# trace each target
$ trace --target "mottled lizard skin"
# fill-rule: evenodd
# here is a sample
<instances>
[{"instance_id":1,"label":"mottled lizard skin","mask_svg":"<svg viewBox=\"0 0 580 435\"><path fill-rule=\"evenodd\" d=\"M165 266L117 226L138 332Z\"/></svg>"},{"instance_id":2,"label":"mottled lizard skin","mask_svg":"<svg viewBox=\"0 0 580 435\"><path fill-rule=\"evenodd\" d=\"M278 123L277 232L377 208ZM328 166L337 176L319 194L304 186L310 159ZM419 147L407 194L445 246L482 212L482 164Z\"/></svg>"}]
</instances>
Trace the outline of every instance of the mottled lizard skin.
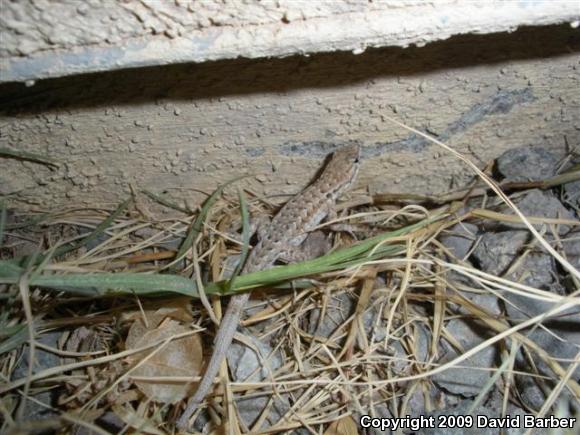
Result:
<instances>
[{"instance_id":1,"label":"mottled lizard skin","mask_svg":"<svg viewBox=\"0 0 580 435\"><path fill-rule=\"evenodd\" d=\"M337 198L354 183L360 164L360 145L349 145L334 152L320 175L312 183L283 206L268 225L260 231L260 239L251 252L242 270L242 274L268 269L280 258L292 256L294 251L298 250L310 232L327 217L333 215ZM232 297L220 324L214 343L214 350L198 388L177 423L178 428L186 430L189 426L189 419L211 389L215 378L232 342L244 308L251 294L247 292Z\"/></svg>"}]
</instances>

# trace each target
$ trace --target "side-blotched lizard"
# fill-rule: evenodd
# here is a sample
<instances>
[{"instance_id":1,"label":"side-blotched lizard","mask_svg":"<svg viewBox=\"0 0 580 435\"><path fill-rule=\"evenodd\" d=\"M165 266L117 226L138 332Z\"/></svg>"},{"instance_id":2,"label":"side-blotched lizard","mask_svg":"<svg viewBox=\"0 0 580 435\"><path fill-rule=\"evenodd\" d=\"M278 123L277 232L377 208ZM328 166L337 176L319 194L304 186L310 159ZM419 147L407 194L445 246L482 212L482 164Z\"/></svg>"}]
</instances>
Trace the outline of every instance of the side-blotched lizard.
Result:
<instances>
[{"instance_id":1,"label":"side-blotched lizard","mask_svg":"<svg viewBox=\"0 0 580 435\"><path fill-rule=\"evenodd\" d=\"M249 255L241 273L249 273L270 268L279 258L289 258L294 256L310 232L326 218L335 215L334 209L337 198L354 183L360 164L360 145L349 145L334 152L321 174L315 181L283 206L268 225L258 232L259 240ZM231 344L250 293L246 292L232 297L222 320L214 342L214 351L196 392L189 402L185 411L177 422L178 429L188 429L189 419L211 388L215 378Z\"/></svg>"}]
</instances>

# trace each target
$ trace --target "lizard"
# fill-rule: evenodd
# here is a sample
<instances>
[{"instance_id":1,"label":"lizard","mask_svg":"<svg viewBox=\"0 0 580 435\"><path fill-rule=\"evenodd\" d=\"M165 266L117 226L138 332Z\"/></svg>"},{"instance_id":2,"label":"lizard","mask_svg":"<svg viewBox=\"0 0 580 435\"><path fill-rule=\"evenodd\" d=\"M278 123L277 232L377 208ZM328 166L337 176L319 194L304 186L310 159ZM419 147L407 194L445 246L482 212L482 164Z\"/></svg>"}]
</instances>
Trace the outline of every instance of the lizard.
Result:
<instances>
[{"instance_id":1,"label":"lizard","mask_svg":"<svg viewBox=\"0 0 580 435\"><path fill-rule=\"evenodd\" d=\"M337 198L354 183L360 164L360 145L349 145L334 151L320 175L307 187L287 202L278 212L269 223L258 230L258 241L248 256L241 273L245 274L270 268L278 259L295 257L310 232L326 218L333 218L336 214L334 210ZM250 296L250 291L232 296L216 334L213 353L195 393L188 403L184 412L177 422L177 427L182 430L189 428L189 419L212 388L214 380L233 340L244 308Z\"/></svg>"}]
</instances>

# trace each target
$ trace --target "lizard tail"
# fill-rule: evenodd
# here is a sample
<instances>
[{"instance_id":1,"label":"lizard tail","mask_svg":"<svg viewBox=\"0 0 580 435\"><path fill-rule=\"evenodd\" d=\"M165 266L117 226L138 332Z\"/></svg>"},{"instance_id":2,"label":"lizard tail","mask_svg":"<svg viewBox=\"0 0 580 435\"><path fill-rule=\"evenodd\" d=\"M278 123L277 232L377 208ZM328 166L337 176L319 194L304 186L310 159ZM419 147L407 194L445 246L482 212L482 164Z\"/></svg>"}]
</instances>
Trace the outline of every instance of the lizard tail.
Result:
<instances>
[{"instance_id":1,"label":"lizard tail","mask_svg":"<svg viewBox=\"0 0 580 435\"><path fill-rule=\"evenodd\" d=\"M213 386L214 380L219 371L221 364L225 357L233 339L241 317L242 311L251 293L247 292L232 297L228 305L226 312L221 321L219 329L214 341L214 350L200 383L194 395L189 401L185 410L177 422L177 427L181 430L185 430L189 428L189 420L195 411Z\"/></svg>"}]
</instances>

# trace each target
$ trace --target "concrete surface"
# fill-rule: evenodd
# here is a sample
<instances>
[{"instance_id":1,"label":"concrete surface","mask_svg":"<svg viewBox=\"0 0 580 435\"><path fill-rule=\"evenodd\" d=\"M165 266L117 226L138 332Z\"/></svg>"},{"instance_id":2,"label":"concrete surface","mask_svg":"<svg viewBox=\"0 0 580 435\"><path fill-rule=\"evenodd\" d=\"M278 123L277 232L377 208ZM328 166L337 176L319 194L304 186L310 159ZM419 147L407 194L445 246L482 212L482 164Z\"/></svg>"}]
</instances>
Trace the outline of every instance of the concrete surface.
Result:
<instances>
[{"instance_id":1,"label":"concrete surface","mask_svg":"<svg viewBox=\"0 0 580 435\"><path fill-rule=\"evenodd\" d=\"M29 87L16 83L0 85L0 147L48 156L58 163L58 167L0 157L0 194L9 197L11 206L26 209L57 209L67 206L112 206L127 197L131 186L145 188L180 203L193 207L218 185L243 173L257 176L242 183L258 193L276 194L297 192L318 167L323 155L334 147L355 140L363 145L365 158L358 186L369 186L371 192L439 193L462 187L472 180L472 172L440 149L391 124L382 115L391 116L437 136L482 166L508 149L524 145L541 146L560 158L580 143L580 35L568 25L529 28L505 34L455 37L422 47L373 49L361 54L339 53L256 60L243 59L147 68L46 80Z\"/></svg>"},{"instance_id":2,"label":"concrete surface","mask_svg":"<svg viewBox=\"0 0 580 435\"><path fill-rule=\"evenodd\" d=\"M357 0L323 1L296 0L260 1L221 0L187 1L134 0L130 1L96 0L85 1L71 0L50 1L46 0L1 0L0 82L22 81L125 68L224 59L274 57L337 51L349 51L359 54L372 47L423 45L455 35L470 33L481 34L514 30L522 26L535 26L568 22L577 25L580 18L580 2L572 0L524 0L514 1L492 0L404 0L374 1Z\"/></svg>"}]
</instances>

